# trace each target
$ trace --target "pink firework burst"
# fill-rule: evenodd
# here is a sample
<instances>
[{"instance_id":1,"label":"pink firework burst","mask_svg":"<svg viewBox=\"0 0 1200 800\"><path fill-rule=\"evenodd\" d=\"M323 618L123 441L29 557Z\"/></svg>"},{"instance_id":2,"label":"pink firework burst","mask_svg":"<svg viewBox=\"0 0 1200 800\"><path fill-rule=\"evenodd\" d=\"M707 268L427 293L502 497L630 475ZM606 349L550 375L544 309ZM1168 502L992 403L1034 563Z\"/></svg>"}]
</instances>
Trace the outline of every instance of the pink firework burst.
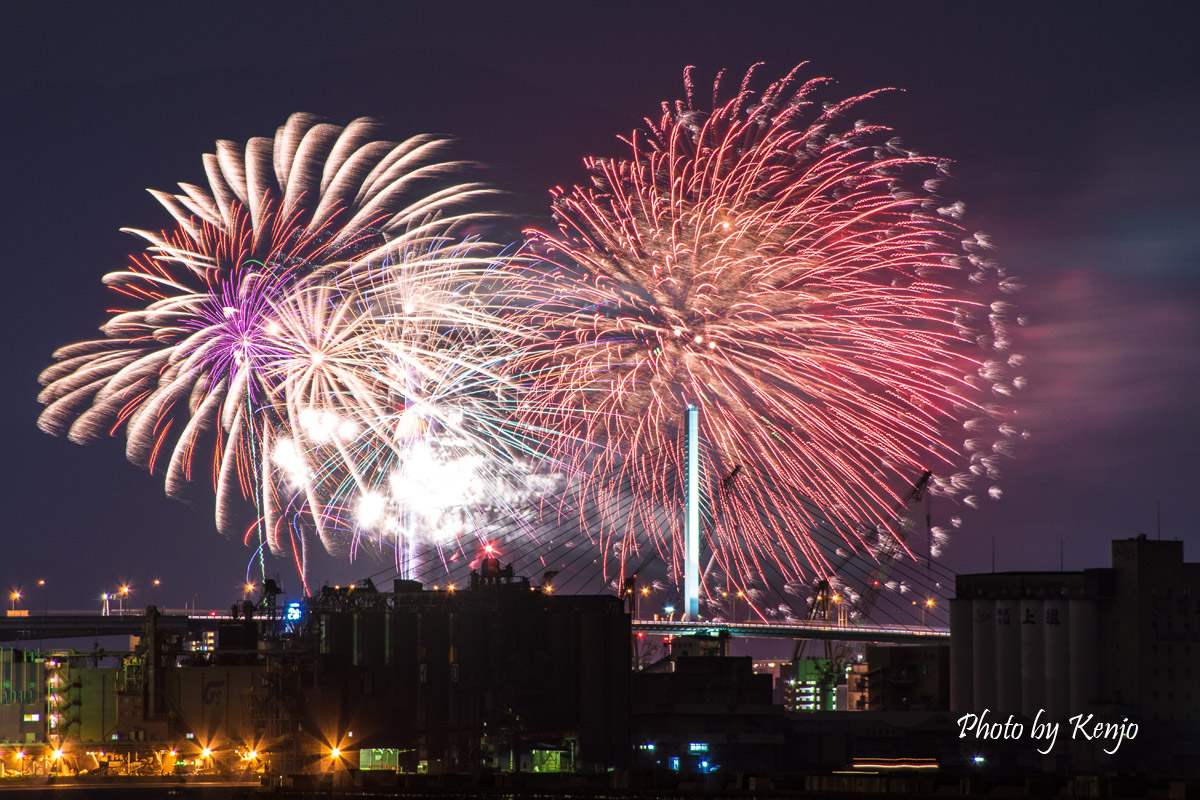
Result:
<instances>
[{"instance_id":1,"label":"pink firework burst","mask_svg":"<svg viewBox=\"0 0 1200 800\"><path fill-rule=\"evenodd\" d=\"M1014 285L987 255L989 241L958 226L962 206L936 196L947 162L904 150L888 128L847 120L845 114L875 93L826 104L818 99L828 79L798 80L798 69L760 92L751 89L752 69L733 98L721 104L718 76L712 111L699 108L688 72L686 100L663 104L661 116L627 138L623 157L585 160L592 184L554 193L557 232L529 231L531 246L550 263L542 302L525 312L541 339L521 362L530 388L525 414L532 420L555 418L570 437L592 445L554 455L580 464L582 495L605 511L590 535L623 565L638 550L653 546L678 568L681 555L682 431L685 406L697 403L708 454L706 544L729 582L745 584L782 573L788 580L830 575L834 556L813 534L817 526L832 526L853 552L865 550L864 529L897 534L896 509L912 480L927 469L936 473L932 490L974 502L973 488L998 476L996 460L1012 431L1000 401L1012 391L1010 305L991 300ZM564 422L561 409L577 409Z\"/></svg>"}]
</instances>

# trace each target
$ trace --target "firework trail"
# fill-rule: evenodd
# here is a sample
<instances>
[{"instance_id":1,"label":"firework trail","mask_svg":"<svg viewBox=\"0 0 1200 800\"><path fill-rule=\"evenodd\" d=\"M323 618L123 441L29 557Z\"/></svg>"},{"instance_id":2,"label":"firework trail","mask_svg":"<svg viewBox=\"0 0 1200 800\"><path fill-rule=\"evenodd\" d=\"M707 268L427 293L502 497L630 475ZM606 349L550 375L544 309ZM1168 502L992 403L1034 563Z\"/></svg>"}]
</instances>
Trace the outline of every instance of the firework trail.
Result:
<instances>
[{"instance_id":1,"label":"firework trail","mask_svg":"<svg viewBox=\"0 0 1200 800\"><path fill-rule=\"evenodd\" d=\"M416 137L399 144L377 140L377 126L363 118L341 128L297 113L271 138L253 138L244 146L224 140L203 159L208 187L180 184L181 194L151 192L175 219L175 229L160 233L132 230L147 246L127 267L103 278L131 307L117 311L101 329L105 337L64 347L54 354L57 363L41 373L42 430L84 444L125 429L128 460L153 472L163 470L167 494L181 498L196 472L210 472L216 497L216 523L225 533L242 533L239 511L249 499L259 520L248 532L278 552L291 553L303 575L303 549L276 524L281 508L272 485L272 453L281 447L281 437L300 424L298 403L280 400L279 388L291 388L283 366L322 332L296 330L305 312L299 300L351 279L360 265L385 262L410 251L437 252L449 234L480 216L458 208L491 193L475 183L444 185L458 164L438 160L446 142L430 137ZM369 387L348 384L357 398L369 398ZM298 388L310 394L324 391L317 383Z\"/></svg>"},{"instance_id":2,"label":"firework trail","mask_svg":"<svg viewBox=\"0 0 1200 800\"><path fill-rule=\"evenodd\" d=\"M863 531L896 532L896 510L911 481L926 468L936 473L933 491L975 504L978 484L994 480L1014 430L1001 403L1022 380L1012 374L1011 304L990 300L1017 287L989 257L986 236L966 234L958 223L963 206L937 198L947 163L906 150L887 128L844 119L848 112L875 92L829 104L817 99L828 79L798 81L798 69L760 92L751 90L752 69L731 101L721 103L718 76L712 111L702 110L686 72L687 99L663 105L661 116L630 136L623 158L585 160L592 184L554 192L557 232L529 231L532 247L550 263L540 303L523 314L541 339L520 361L530 389L524 412L529 421L548 421L570 407L562 441L583 440L596 446L575 453L559 452L593 477L582 482L582 502L618 510L589 532L625 568L633 554L651 545L679 572L682 549L678 512L682 502L682 417L688 402L701 407L701 433L710 453L704 467L710 525L706 534L717 571L739 587L782 574L787 580L831 574L832 553L812 536L816 525L833 525L851 553L876 546Z\"/></svg>"}]
</instances>

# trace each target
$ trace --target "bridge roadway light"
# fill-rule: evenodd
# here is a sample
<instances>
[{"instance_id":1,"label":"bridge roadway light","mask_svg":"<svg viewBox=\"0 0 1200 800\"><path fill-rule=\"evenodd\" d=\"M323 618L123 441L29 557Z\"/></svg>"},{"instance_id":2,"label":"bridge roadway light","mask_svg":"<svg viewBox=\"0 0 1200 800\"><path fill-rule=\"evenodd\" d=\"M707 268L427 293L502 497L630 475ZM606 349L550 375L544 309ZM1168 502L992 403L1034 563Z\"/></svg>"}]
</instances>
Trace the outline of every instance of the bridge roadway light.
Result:
<instances>
[{"instance_id":1,"label":"bridge roadway light","mask_svg":"<svg viewBox=\"0 0 1200 800\"><path fill-rule=\"evenodd\" d=\"M46 587L46 579L38 579L38 586L41 590L41 595L43 598L43 613L48 614L48 593L45 591Z\"/></svg>"},{"instance_id":2,"label":"bridge roadway light","mask_svg":"<svg viewBox=\"0 0 1200 800\"><path fill-rule=\"evenodd\" d=\"M12 608L15 612L17 603L21 598L21 592L18 590L14 590L11 594L10 598L12 602Z\"/></svg>"}]
</instances>

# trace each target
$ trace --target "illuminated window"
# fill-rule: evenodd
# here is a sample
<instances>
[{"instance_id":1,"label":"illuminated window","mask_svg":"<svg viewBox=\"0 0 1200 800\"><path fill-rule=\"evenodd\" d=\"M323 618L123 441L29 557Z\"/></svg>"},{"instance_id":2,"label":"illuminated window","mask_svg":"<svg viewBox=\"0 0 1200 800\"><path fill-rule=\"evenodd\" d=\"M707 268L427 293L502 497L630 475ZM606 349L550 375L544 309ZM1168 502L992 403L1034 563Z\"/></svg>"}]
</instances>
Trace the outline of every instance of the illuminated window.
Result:
<instances>
[{"instance_id":1,"label":"illuminated window","mask_svg":"<svg viewBox=\"0 0 1200 800\"><path fill-rule=\"evenodd\" d=\"M691 753L701 753L708 752L708 743L693 742L688 746Z\"/></svg>"},{"instance_id":2,"label":"illuminated window","mask_svg":"<svg viewBox=\"0 0 1200 800\"><path fill-rule=\"evenodd\" d=\"M22 717L24 722L40 722L41 718L40 714L34 713L32 714L26 714Z\"/></svg>"},{"instance_id":3,"label":"illuminated window","mask_svg":"<svg viewBox=\"0 0 1200 800\"><path fill-rule=\"evenodd\" d=\"M531 751L531 764L533 772L562 772L562 752L555 750L541 750L535 749Z\"/></svg>"},{"instance_id":4,"label":"illuminated window","mask_svg":"<svg viewBox=\"0 0 1200 800\"><path fill-rule=\"evenodd\" d=\"M399 749L387 749L375 748L359 750L359 765L361 770L384 770L399 771Z\"/></svg>"}]
</instances>

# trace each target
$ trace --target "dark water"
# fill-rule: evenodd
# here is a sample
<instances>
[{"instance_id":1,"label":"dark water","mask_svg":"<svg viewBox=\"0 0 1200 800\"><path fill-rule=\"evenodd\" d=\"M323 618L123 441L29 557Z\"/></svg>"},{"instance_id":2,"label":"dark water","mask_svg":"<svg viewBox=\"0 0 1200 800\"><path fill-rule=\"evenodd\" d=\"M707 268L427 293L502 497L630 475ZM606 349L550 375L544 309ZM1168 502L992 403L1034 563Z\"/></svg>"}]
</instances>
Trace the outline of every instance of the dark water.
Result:
<instances>
[{"instance_id":1,"label":"dark water","mask_svg":"<svg viewBox=\"0 0 1200 800\"><path fill-rule=\"evenodd\" d=\"M170 798L182 800L223 800L229 798L276 797L286 796L267 793L257 784L217 782L183 783L179 781L151 781L109 780L95 781L64 779L10 780L0 780L0 797L4 800L19 800L23 798L69 798L73 800L119 800L124 797L133 800L156 800Z\"/></svg>"}]
</instances>

